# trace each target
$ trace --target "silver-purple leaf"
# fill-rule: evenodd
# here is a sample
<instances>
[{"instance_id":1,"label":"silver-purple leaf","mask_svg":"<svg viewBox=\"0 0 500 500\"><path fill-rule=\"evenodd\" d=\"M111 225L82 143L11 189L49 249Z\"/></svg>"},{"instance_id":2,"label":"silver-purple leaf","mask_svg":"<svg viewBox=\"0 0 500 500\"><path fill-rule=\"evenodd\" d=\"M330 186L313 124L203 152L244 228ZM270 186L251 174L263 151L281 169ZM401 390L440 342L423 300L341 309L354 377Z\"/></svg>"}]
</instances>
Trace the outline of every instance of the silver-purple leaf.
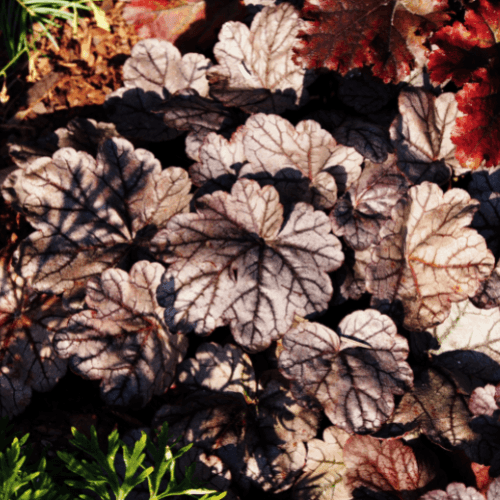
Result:
<instances>
[{"instance_id":1,"label":"silver-purple leaf","mask_svg":"<svg viewBox=\"0 0 500 500\"><path fill-rule=\"evenodd\" d=\"M295 203L299 201L310 203L318 210L331 208L337 199L337 192L343 192L360 176L363 157L354 149L337 143L330 133L320 127L318 123L312 120L300 121L295 128L289 121L277 115L267 115L260 113L250 117L245 123L243 141L245 155L248 162L239 172L240 177L266 172L275 178L273 183L280 193L282 202ZM293 188L293 185L306 183L305 188Z\"/></svg>"},{"instance_id":2,"label":"silver-purple leaf","mask_svg":"<svg viewBox=\"0 0 500 500\"><path fill-rule=\"evenodd\" d=\"M299 17L299 13L293 5L285 2L277 6L267 6L254 17L250 30L245 24L235 21L226 22L219 33L219 40L213 51L218 64L208 70L207 76L210 83L210 94L228 106L238 107L249 113L280 113L287 109L303 105L308 99L308 94L304 87L311 83L311 73L292 62L293 48L302 22Z\"/></svg>"},{"instance_id":3,"label":"silver-purple leaf","mask_svg":"<svg viewBox=\"0 0 500 500\"><path fill-rule=\"evenodd\" d=\"M232 135L229 141L222 136L214 132L208 133L198 151L200 161L190 166L189 170L190 178L194 185L200 187L209 182L224 188L230 188L237 178L238 172L246 160L242 142L243 136L243 129L239 128Z\"/></svg>"},{"instance_id":4,"label":"silver-purple leaf","mask_svg":"<svg viewBox=\"0 0 500 500\"><path fill-rule=\"evenodd\" d=\"M456 119L460 115L454 93L445 93L436 98L432 93L421 88L405 88L400 92L398 101L400 113L393 122L390 129L391 138L398 158L398 166L408 177L415 184L427 181L443 184L450 179L453 170L457 176L461 173L460 165L455 156L456 147L451 138Z\"/></svg>"},{"instance_id":5,"label":"silver-purple leaf","mask_svg":"<svg viewBox=\"0 0 500 500\"><path fill-rule=\"evenodd\" d=\"M375 164L369 161L365 162L365 167L360 177L351 186L348 190L336 203L330 214L333 232L338 236L342 236L348 245L355 250L365 250L370 246L379 242L381 227L391 218L392 209L408 189L408 182L396 166L396 158L391 154L384 164Z\"/></svg>"},{"instance_id":6,"label":"silver-purple leaf","mask_svg":"<svg viewBox=\"0 0 500 500\"><path fill-rule=\"evenodd\" d=\"M2 192L7 199L21 207L28 221L38 230L23 241L13 256L15 271L25 277L31 277L35 290L71 295L85 287L86 280L117 264L134 251L143 258L150 255L149 240L175 213L187 211L192 197L189 193L191 185L186 171L178 167L171 167L162 171L159 161L148 151L134 148L127 140L114 138L106 141L99 149L96 160L85 152L67 148L57 151L52 158L39 158L25 170L14 171L6 181Z\"/></svg>"},{"instance_id":7,"label":"silver-purple leaf","mask_svg":"<svg viewBox=\"0 0 500 500\"><path fill-rule=\"evenodd\" d=\"M427 493L420 497L419 500L485 500L483 495L477 491L474 487L467 487L462 483L453 482L447 486L446 491L440 490L434 490Z\"/></svg>"},{"instance_id":8,"label":"silver-purple leaf","mask_svg":"<svg viewBox=\"0 0 500 500\"><path fill-rule=\"evenodd\" d=\"M323 440L314 438L306 443L308 450L307 461L302 474L295 483L292 492L292 500L349 500L353 497L348 494L343 481L343 476L346 469L343 459L343 448L350 435L346 432L334 426L330 426L323 431Z\"/></svg>"},{"instance_id":9,"label":"silver-purple leaf","mask_svg":"<svg viewBox=\"0 0 500 500\"><path fill-rule=\"evenodd\" d=\"M29 286L29 282L16 275L8 265L8 258L4 252L0 260L0 415L11 418L22 413L31 401L32 391L46 392L51 390L66 373L67 362L58 357L53 346L53 340L58 327L63 326L66 320L66 313L59 298L44 294L38 294Z\"/></svg>"},{"instance_id":10,"label":"silver-purple leaf","mask_svg":"<svg viewBox=\"0 0 500 500\"><path fill-rule=\"evenodd\" d=\"M167 322L175 329L186 331L194 330L198 334L209 334L217 327L229 323L235 340L250 352L262 351L279 338L290 328L296 313L302 316L321 313L325 310L332 295L332 284L326 273L339 268L343 261L340 242L330 233L328 216L305 203L297 203L285 224L278 192L271 186L260 187L256 181L241 178L234 184L231 194L219 191L198 199L200 209L195 213L185 214L172 218L165 230L159 232L151 242L156 251L164 255L165 262L171 262L159 292L160 302L166 309Z\"/></svg>"},{"instance_id":11,"label":"silver-purple leaf","mask_svg":"<svg viewBox=\"0 0 500 500\"><path fill-rule=\"evenodd\" d=\"M481 282L490 275L494 265L494 256L487 247L484 238L473 229L467 227L471 221L477 205L464 190L456 188L443 193L435 183L425 182L408 190L410 202L406 208L398 225L400 229L399 233L389 234L372 250L372 262L367 269L367 289L377 300L401 301L405 310L404 325L406 329L418 331L435 326L443 322L449 314L451 303L463 300L477 292Z\"/></svg>"},{"instance_id":12,"label":"silver-purple leaf","mask_svg":"<svg viewBox=\"0 0 500 500\"><path fill-rule=\"evenodd\" d=\"M101 380L101 395L108 404L143 407L155 395L161 395L168 389L174 378L177 364L181 362L187 350L188 342L186 336L171 334L163 320L163 311L156 301L156 292L165 268L161 264L139 261L132 267L130 274L120 269L107 269L100 277L90 279L87 284L86 302L89 309L71 316L68 323L54 338L54 346L59 356L70 359L70 366L73 371L86 378L93 380Z\"/></svg>"},{"instance_id":13,"label":"silver-purple leaf","mask_svg":"<svg viewBox=\"0 0 500 500\"><path fill-rule=\"evenodd\" d=\"M315 323L303 322L287 333L282 340L283 350L279 358L279 368L286 377L294 380L295 384L306 394L318 400L324 408L326 414L332 423L350 433L357 433L378 430L391 415L394 409L394 395L403 395L405 387L411 387L413 380L412 370L406 361L409 351L407 340L398 334L395 324L389 317L371 309L364 311L357 311L346 316L338 326L340 336L325 326Z\"/></svg>"},{"instance_id":14,"label":"silver-purple leaf","mask_svg":"<svg viewBox=\"0 0 500 500\"><path fill-rule=\"evenodd\" d=\"M154 417L153 425L158 426L166 419L173 434L182 437L182 444L194 442L199 449L219 457L230 470L234 480L241 488L246 489L253 483L266 491L280 492L289 489L304 466L306 455L304 441L308 441L316 435L319 419L315 412L302 408L294 398L288 387L288 381L273 371L263 373L256 393L240 392L246 387L252 389L255 376L252 369L245 364L247 356L237 347L227 345L223 348L211 343L209 349L199 348L196 361L188 360L184 363L178 378L178 389L183 390L184 395L161 408ZM234 375L229 372L230 367L234 367ZM220 359L221 369L216 365ZM214 387L213 391L205 388Z\"/></svg>"},{"instance_id":15,"label":"silver-purple leaf","mask_svg":"<svg viewBox=\"0 0 500 500\"><path fill-rule=\"evenodd\" d=\"M105 105L109 114L121 133L127 136L153 141L169 140L179 135L178 131L165 125L160 115L156 115L152 112L163 102L171 97L175 92L188 88L194 89L202 96L208 96L208 81L205 74L212 64L208 58L196 53L190 53L182 56L179 50L171 43L165 40L149 38L138 42L132 49L131 56L124 64L123 71L124 87L107 95Z\"/></svg>"}]
</instances>

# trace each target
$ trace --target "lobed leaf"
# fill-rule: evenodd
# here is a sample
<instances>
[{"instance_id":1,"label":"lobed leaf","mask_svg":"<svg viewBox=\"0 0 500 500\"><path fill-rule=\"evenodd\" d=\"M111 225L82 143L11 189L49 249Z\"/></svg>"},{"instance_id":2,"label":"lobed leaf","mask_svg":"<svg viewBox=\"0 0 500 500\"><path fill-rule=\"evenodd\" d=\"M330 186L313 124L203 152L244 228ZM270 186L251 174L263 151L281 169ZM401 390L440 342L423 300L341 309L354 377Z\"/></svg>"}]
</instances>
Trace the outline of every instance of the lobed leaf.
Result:
<instances>
[{"instance_id":1,"label":"lobed leaf","mask_svg":"<svg viewBox=\"0 0 500 500\"><path fill-rule=\"evenodd\" d=\"M469 426L471 415L467 402L472 389L467 378L458 373L438 367L420 370L416 373L413 389L404 395L390 421L394 428L405 433L416 430L422 432L432 440L441 446L450 449L461 447L468 451L473 447L478 436Z\"/></svg>"},{"instance_id":2,"label":"lobed leaf","mask_svg":"<svg viewBox=\"0 0 500 500\"><path fill-rule=\"evenodd\" d=\"M429 492L422 496L419 500L484 500L484 496L477 491L474 487L467 487L461 483L454 482L449 484L445 491L441 490L436 490Z\"/></svg>"},{"instance_id":3,"label":"lobed leaf","mask_svg":"<svg viewBox=\"0 0 500 500\"><path fill-rule=\"evenodd\" d=\"M391 319L375 310L353 312L346 316L338 326L340 337L331 330L320 324L304 322L288 332L283 339L283 351L279 358L279 368L286 377L294 380L295 386L308 395L318 400L324 408L326 414L333 424L350 433L366 432L378 429L391 415L394 409L394 395L403 395L405 386L412 386L413 374L405 360L409 352L407 341L397 333L396 327Z\"/></svg>"},{"instance_id":4,"label":"lobed leaf","mask_svg":"<svg viewBox=\"0 0 500 500\"><path fill-rule=\"evenodd\" d=\"M442 185L450 179L452 172L461 173L459 163L455 156L456 147L451 138L456 119L460 115L454 93L443 93L437 98L429 91L418 88L406 88L401 91L398 98L400 114L394 120L390 129L391 138L398 158L398 166L408 177L413 183L418 184L424 181L429 181Z\"/></svg>"},{"instance_id":5,"label":"lobed leaf","mask_svg":"<svg viewBox=\"0 0 500 500\"><path fill-rule=\"evenodd\" d=\"M420 494L439 478L440 471L436 457L428 451L426 455L416 452L401 440L391 440L381 441L371 436L360 436L356 435L349 438L344 447L344 459L347 469L344 480L348 491L356 497L366 491L366 498L378 498L377 493L391 494L399 496L404 491L404 498L409 500L418 499ZM384 495L382 498L389 498Z\"/></svg>"},{"instance_id":6,"label":"lobed leaf","mask_svg":"<svg viewBox=\"0 0 500 500\"><path fill-rule=\"evenodd\" d=\"M100 278L93 278L87 282L86 302L89 309L71 316L67 326L59 331L54 338L55 349L61 358L70 358L70 368L83 377L95 380L101 379L101 395L108 404L143 407L155 395L163 394L169 387L174 377L177 364L181 362L187 350L188 340L182 335L172 335L164 323L162 309L157 303L156 294L164 269L160 264L140 261L133 265L130 274L118 269L109 269L103 272Z\"/></svg>"},{"instance_id":7,"label":"lobed leaf","mask_svg":"<svg viewBox=\"0 0 500 500\"><path fill-rule=\"evenodd\" d=\"M160 141L173 139L179 135L179 131L168 127L163 122L162 117L153 113L162 103L178 91L189 88L195 90L202 96L208 96L208 81L206 77L207 70L212 64L208 58L196 53L189 53L182 56L179 50L171 43L165 40L151 38L138 42L132 49L131 56L124 64L123 71L124 87L109 94L106 98L105 106L112 120L117 126L119 131L126 136L148 140Z\"/></svg>"},{"instance_id":8,"label":"lobed leaf","mask_svg":"<svg viewBox=\"0 0 500 500\"><path fill-rule=\"evenodd\" d=\"M362 174L343 196L338 200L330 214L333 233L344 238L347 244L356 251L362 251L375 244L380 240L380 232L385 223L390 220L393 207L405 195L408 188L408 181L398 170L396 166L396 157L392 155L380 166L367 160Z\"/></svg>"},{"instance_id":9,"label":"lobed leaf","mask_svg":"<svg viewBox=\"0 0 500 500\"><path fill-rule=\"evenodd\" d=\"M103 143L95 160L85 152L64 148L55 153L53 158L39 158L27 170L13 172L3 188L3 195L10 201L22 206L27 219L38 230L23 241L14 255L14 267L21 276L31 277L35 290L63 293L66 298L81 294L88 279L99 274L107 268L116 266L132 252L144 257L150 256L149 238L176 213L187 211L191 200L189 179L185 171L177 167L171 167L163 171L158 160L148 151L134 148L127 140L114 138Z\"/></svg>"},{"instance_id":10,"label":"lobed leaf","mask_svg":"<svg viewBox=\"0 0 500 500\"><path fill-rule=\"evenodd\" d=\"M304 87L311 83L312 76L292 61L292 48L301 23L298 13L294 6L286 2L276 6L267 6L254 17L250 29L241 22L231 21L224 24L219 34L219 41L214 48L214 55L219 64L209 69L207 74L210 84L210 94L228 106L235 106L249 113L276 113L305 104L308 99L308 94Z\"/></svg>"},{"instance_id":11,"label":"lobed leaf","mask_svg":"<svg viewBox=\"0 0 500 500\"><path fill-rule=\"evenodd\" d=\"M435 350L436 354L451 351L466 350L485 354L496 362L500 362L500 312L498 308L486 310L475 307L468 299L461 302L452 304L449 316L445 321L433 329L432 333L438 341L440 345L439 349Z\"/></svg>"},{"instance_id":12,"label":"lobed leaf","mask_svg":"<svg viewBox=\"0 0 500 500\"><path fill-rule=\"evenodd\" d=\"M410 203L401 216L399 232L386 236L372 252L372 261L367 268L367 288L377 299L402 302L405 314L404 327L410 330L423 330L442 323L449 314L452 302L458 302L476 293L482 281L490 275L494 265L494 258L485 241L475 230L466 227L471 221L477 205L464 190L454 188L443 194L438 185L426 182L409 189Z\"/></svg>"},{"instance_id":13,"label":"lobed leaf","mask_svg":"<svg viewBox=\"0 0 500 500\"><path fill-rule=\"evenodd\" d=\"M307 461L302 474L293 485L292 500L350 500L351 496L347 492L343 479L346 468L343 459L343 448L349 437L348 433L338 428L332 426L323 430L323 440L313 439L307 442L308 453Z\"/></svg>"},{"instance_id":14,"label":"lobed leaf","mask_svg":"<svg viewBox=\"0 0 500 500\"><path fill-rule=\"evenodd\" d=\"M323 67L337 71L344 75L350 70L368 64L373 65L372 72L386 83L401 81L408 75L422 52L427 52L424 44L427 37L449 19L449 15L445 12L447 1L419 2L408 2L369 0L344 2L333 0L322 0L318 1L306 0L301 14L311 19L301 32L302 44L296 48L297 56L296 60L311 68ZM418 31L420 36L413 36Z\"/></svg>"},{"instance_id":15,"label":"lobed leaf","mask_svg":"<svg viewBox=\"0 0 500 500\"><path fill-rule=\"evenodd\" d=\"M386 127L378 121L373 121L366 117L356 117L339 110L321 110L311 114L310 117L320 123L320 125L331 133L338 143L354 148L361 155L375 163L381 163L387 160L388 154L393 152L393 147Z\"/></svg>"},{"instance_id":16,"label":"lobed leaf","mask_svg":"<svg viewBox=\"0 0 500 500\"><path fill-rule=\"evenodd\" d=\"M0 414L10 418L21 413L29 405L33 389L42 392L50 391L66 372L67 362L58 358L54 350L53 341L56 330L66 322L66 313L58 297L37 293L29 286L29 282L18 276L13 272L8 263L9 255L4 251L0 258Z\"/></svg>"},{"instance_id":17,"label":"lobed leaf","mask_svg":"<svg viewBox=\"0 0 500 500\"><path fill-rule=\"evenodd\" d=\"M283 207L279 201L278 193L271 185L261 188L254 180L240 179L234 185L230 194L221 191L198 199L199 212L177 216L151 242L156 251L162 254L165 261L171 263L159 291L159 302L166 310L166 323L175 330L194 331L199 334L208 334L219 326L229 323L235 340L250 352L262 351L289 329L296 313L302 315L317 314L325 310L332 293L331 283L326 273L339 268L344 258L338 240L330 234L327 216L305 203L297 204L285 224L283 220Z\"/></svg>"},{"instance_id":18,"label":"lobed leaf","mask_svg":"<svg viewBox=\"0 0 500 500\"><path fill-rule=\"evenodd\" d=\"M303 442L315 436L319 421L316 414L299 406L288 389L286 381L274 373L267 373L261 378L256 394L243 392L232 380L222 384L216 379L220 372L228 372L227 355L231 353L235 373L243 373L241 385L246 382L251 388L254 375L246 365L241 349L230 346L223 348L214 344L210 349L214 360L209 364L213 367L207 371L207 363L197 363L193 360L185 361L178 380L187 382L188 392L185 396L162 407L155 415L154 425L166 420L171 423L173 432L183 436L183 443L195 442L198 449L208 454L216 454L229 469L235 482L245 490L253 483L263 489L278 492L288 490L301 471L305 460L306 450ZM199 360L203 360L207 351L201 347L196 355ZM220 370L216 363L219 359L221 363ZM228 380L228 376L223 374L223 380ZM206 387L214 388L207 391Z\"/></svg>"},{"instance_id":19,"label":"lobed leaf","mask_svg":"<svg viewBox=\"0 0 500 500\"><path fill-rule=\"evenodd\" d=\"M336 143L335 139L325 130L321 129L317 122L310 120L300 121L295 128L291 123L277 115L267 115L260 113L249 117L243 129L243 143L244 153L248 163L239 170L239 177L254 176L262 172L273 176L273 184L280 193L282 203L296 203L300 201L312 204L316 210L331 208L337 199L337 191L344 192L361 174L362 156L353 149Z\"/></svg>"}]
</instances>

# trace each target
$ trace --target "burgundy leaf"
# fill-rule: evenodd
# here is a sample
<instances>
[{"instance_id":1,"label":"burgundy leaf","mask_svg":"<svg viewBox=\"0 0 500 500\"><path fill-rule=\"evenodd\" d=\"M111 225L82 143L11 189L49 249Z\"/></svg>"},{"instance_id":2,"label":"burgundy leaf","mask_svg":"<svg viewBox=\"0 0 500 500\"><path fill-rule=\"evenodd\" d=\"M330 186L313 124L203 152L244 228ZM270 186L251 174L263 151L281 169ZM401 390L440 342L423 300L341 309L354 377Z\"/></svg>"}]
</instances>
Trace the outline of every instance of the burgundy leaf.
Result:
<instances>
[{"instance_id":1,"label":"burgundy leaf","mask_svg":"<svg viewBox=\"0 0 500 500\"><path fill-rule=\"evenodd\" d=\"M417 500L423 491L438 478L440 473L437 458L429 452L425 455L416 452L401 440L391 440L381 441L370 436L357 436L351 436L344 446L344 461L347 468L344 479L348 491L357 498L356 491L367 489L371 492L391 493L402 500Z\"/></svg>"},{"instance_id":2,"label":"burgundy leaf","mask_svg":"<svg viewBox=\"0 0 500 500\"><path fill-rule=\"evenodd\" d=\"M427 37L431 32L439 28L450 17L444 12L447 7L447 1L436 0L431 2L406 2L372 0L354 1L320 0L306 0L301 14L311 20L301 32L302 42L297 49L297 61L311 68L323 67L338 71L343 75L352 69L361 67L365 64L373 65L372 70L374 75L383 79L385 83L402 81L415 65L415 59L420 59L419 55L427 50L424 45Z\"/></svg>"}]
</instances>

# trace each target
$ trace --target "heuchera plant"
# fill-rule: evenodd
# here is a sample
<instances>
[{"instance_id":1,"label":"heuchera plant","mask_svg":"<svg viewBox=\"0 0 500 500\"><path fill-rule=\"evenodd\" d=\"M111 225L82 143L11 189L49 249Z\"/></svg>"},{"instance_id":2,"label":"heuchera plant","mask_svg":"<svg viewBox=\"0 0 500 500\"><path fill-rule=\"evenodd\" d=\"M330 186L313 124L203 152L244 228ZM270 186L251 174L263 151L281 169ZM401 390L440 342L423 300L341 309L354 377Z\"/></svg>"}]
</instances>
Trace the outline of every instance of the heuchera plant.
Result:
<instances>
[{"instance_id":1,"label":"heuchera plant","mask_svg":"<svg viewBox=\"0 0 500 500\"><path fill-rule=\"evenodd\" d=\"M500 497L500 166L497 89L499 6L491 0L449 4L445 1L307 0L301 10L290 3L267 0L249 5L246 21L224 22L211 56L181 52L169 41L149 38L138 43L123 68L124 87L110 94L105 104L112 124L79 119L32 144L11 144L10 152L18 167L2 184L2 197L30 223L34 232L3 250L0 262L0 409L11 419L28 407L32 391L50 391L69 368L83 378L100 381L102 398L110 405L142 408L158 397L162 403L146 432L168 423L174 435L183 437L172 449L195 443L179 462L182 474L196 461L195 476L233 500L255 494L298 500L402 499L407 500L492 500ZM172 151L181 142L188 168L161 163L148 149ZM145 480L129 498L148 495Z\"/></svg>"}]
</instances>

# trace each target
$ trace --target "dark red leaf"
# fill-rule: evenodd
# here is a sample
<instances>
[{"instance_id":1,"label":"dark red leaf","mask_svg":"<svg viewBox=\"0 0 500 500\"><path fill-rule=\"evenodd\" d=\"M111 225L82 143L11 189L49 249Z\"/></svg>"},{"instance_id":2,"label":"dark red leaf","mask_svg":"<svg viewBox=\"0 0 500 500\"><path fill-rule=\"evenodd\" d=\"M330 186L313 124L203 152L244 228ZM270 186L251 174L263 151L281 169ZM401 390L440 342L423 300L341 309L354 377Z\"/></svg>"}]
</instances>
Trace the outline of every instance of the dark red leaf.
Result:
<instances>
[{"instance_id":1,"label":"dark red leaf","mask_svg":"<svg viewBox=\"0 0 500 500\"><path fill-rule=\"evenodd\" d=\"M492 51L484 50L492 47L500 40L500 7L494 6L485 0L481 0L474 8L469 8L466 13L464 23L456 22L451 26L444 27L430 40L441 48L429 55L428 69L434 82L441 83L450 77L459 87L471 79L475 70L487 64L488 58L492 56Z\"/></svg>"},{"instance_id":2,"label":"dark red leaf","mask_svg":"<svg viewBox=\"0 0 500 500\"><path fill-rule=\"evenodd\" d=\"M467 115L457 119L455 131L452 136L452 140L457 146L456 156L462 166L472 169L476 169L485 161L485 167L492 167L500 164L500 77L494 76L483 67L474 72L478 81L473 83L467 83L464 87L456 96L459 110Z\"/></svg>"},{"instance_id":3,"label":"dark red leaf","mask_svg":"<svg viewBox=\"0 0 500 500\"><path fill-rule=\"evenodd\" d=\"M373 65L373 74L383 79L385 83L402 80L415 66L416 59L428 50L425 46L426 38L450 18L444 11L447 7L446 0L416 3L378 0L322 0L316 1L306 0L302 13L303 17L312 20L301 34L302 44L296 50L296 62L304 63L309 68L325 67L345 75L349 70L367 65Z\"/></svg>"}]
</instances>

